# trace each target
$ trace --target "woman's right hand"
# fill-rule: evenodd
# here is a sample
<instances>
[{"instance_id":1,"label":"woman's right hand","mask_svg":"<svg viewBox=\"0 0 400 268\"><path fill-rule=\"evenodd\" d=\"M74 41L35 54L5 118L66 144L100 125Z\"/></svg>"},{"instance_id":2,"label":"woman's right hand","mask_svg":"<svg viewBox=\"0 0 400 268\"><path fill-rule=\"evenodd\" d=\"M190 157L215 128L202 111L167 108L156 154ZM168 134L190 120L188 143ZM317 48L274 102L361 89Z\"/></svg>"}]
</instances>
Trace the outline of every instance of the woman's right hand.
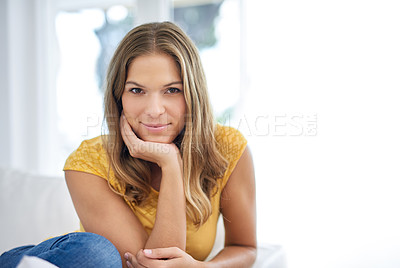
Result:
<instances>
[{"instance_id":1,"label":"woman's right hand","mask_svg":"<svg viewBox=\"0 0 400 268\"><path fill-rule=\"evenodd\" d=\"M124 254L124 259L125 257L126 263L128 268L147 268L138 263L137 258L137 257L128 252Z\"/></svg>"},{"instance_id":2,"label":"woman's right hand","mask_svg":"<svg viewBox=\"0 0 400 268\"><path fill-rule=\"evenodd\" d=\"M144 141L138 138L133 131L123 112L120 119L120 124L121 134L124 141L132 157L138 158L155 163L162 168L166 165L177 162L181 167L181 161L182 161L178 147L174 143L168 144Z\"/></svg>"}]
</instances>

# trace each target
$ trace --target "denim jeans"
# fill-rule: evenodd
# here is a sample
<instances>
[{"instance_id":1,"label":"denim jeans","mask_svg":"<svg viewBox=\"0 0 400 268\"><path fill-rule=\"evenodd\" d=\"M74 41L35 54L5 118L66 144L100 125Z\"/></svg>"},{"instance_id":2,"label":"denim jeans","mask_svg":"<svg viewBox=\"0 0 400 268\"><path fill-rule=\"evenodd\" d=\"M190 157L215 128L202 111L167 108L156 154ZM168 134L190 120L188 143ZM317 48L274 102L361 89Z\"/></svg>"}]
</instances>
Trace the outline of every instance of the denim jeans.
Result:
<instances>
[{"instance_id":1,"label":"denim jeans","mask_svg":"<svg viewBox=\"0 0 400 268\"><path fill-rule=\"evenodd\" d=\"M82 267L86 268L95 267L122 267L121 257L113 244L105 238L97 234L80 232L76 232L53 238L45 241L35 246L33 245L18 247L3 253L0 257L0 267L5 268L12 268L16 267L24 255L33 256L43 259L61 268L68 267Z\"/></svg>"}]
</instances>

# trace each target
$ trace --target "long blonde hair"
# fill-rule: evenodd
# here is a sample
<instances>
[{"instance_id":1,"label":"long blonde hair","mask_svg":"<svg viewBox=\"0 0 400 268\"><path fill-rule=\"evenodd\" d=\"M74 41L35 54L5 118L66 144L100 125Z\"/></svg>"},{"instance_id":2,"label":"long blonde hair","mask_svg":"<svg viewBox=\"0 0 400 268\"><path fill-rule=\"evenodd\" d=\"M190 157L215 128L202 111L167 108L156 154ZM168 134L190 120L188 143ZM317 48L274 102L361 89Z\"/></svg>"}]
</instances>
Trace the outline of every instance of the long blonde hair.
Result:
<instances>
[{"instance_id":1,"label":"long blonde hair","mask_svg":"<svg viewBox=\"0 0 400 268\"><path fill-rule=\"evenodd\" d=\"M122 195L127 199L137 205L142 204L149 195L151 178L150 163L141 159L131 157L122 139L119 124L122 108L122 96L126 81L128 66L136 57L152 53L164 53L173 57L179 69L183 83L183 90L186 103L186 121L184 129L174 141L180 149L183 162L184 189L187 202L187 216L198 226L202 225L212 213L211 198L218 186L217 180L223 176L227 166L227 162L218 150L214 135L216 126L208 96L205 76L197 49L188 36L177 26L170 22L144 24L132 29L123 39L116 50L108 68L106 84L105 101L105 120L109 131L108 135L103 135L103 142L106 149L111 166L120 185L125 191Z\"/></svg>"}]
</instances>

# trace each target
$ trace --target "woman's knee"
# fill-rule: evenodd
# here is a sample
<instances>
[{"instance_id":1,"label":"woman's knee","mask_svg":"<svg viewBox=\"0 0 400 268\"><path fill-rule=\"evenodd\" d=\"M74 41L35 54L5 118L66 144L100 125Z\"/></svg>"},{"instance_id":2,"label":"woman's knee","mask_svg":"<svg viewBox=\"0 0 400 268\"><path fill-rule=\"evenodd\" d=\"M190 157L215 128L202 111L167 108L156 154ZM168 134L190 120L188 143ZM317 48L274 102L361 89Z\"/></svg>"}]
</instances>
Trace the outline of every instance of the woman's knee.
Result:
<instances>
[{"instance_id":1,"label":"woman's knee","mask_svg":"<svg viewBox=\"0 0 400 268\"><path fill-rule=\"evenodd\" d=\"M120 256L118 251L114 245L108 240L104 237L93 233L82 233L82 235L86 236L84 240L83 238L80 243L82 243L81 248L86 255L96 260L96 262L100 264L104 267L116 267L115 264L119 264L119 268L122 265Z\"/></svg>"},{"instance_id":2,"label":"woman's knee","mask_svg":"<svg viewBox=\"0 0 400 268\"><path fill-rule=\"evenodd\" d=\"M114 245L108 240L104 237L93 233L70 233L68 238L68 242L64 250L70 251L74 256L79 258L83 260L90 260L90 267L121 267L122 265L121 258L118 251ZM80 257L76 256L79 255Z\"/></svg>"}]
</instances>

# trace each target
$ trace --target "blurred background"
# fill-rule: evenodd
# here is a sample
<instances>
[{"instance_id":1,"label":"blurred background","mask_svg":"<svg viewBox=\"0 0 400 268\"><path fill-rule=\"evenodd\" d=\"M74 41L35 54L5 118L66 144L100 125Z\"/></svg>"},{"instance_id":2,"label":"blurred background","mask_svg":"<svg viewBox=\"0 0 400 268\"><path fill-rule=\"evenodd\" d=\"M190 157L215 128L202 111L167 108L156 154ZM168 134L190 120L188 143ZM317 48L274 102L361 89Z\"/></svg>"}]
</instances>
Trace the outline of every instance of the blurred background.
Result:
<instances>
[{"instance_id":1,"label":"blurred background","mask_svg":"<svg viewBox=\"0 0 400 268\"><path fill-rule=\"evenodd\" d=\"M0 0L0 166L61 176L65 159L83 140L101 135L103 115L103 83L108 62L119 41L131 28L144 22L171 20L181 26L194 41L199 49L207 77L212 103L218 122L240 129L247 139L255 162L257 189L257 227L259 243L282 245L289 267L326 268L400 268L400 145L399 106L400 76L400 4L394 0L338 0L334 1L298 0L31 0Z\"/></svg>"}]
</instances>

